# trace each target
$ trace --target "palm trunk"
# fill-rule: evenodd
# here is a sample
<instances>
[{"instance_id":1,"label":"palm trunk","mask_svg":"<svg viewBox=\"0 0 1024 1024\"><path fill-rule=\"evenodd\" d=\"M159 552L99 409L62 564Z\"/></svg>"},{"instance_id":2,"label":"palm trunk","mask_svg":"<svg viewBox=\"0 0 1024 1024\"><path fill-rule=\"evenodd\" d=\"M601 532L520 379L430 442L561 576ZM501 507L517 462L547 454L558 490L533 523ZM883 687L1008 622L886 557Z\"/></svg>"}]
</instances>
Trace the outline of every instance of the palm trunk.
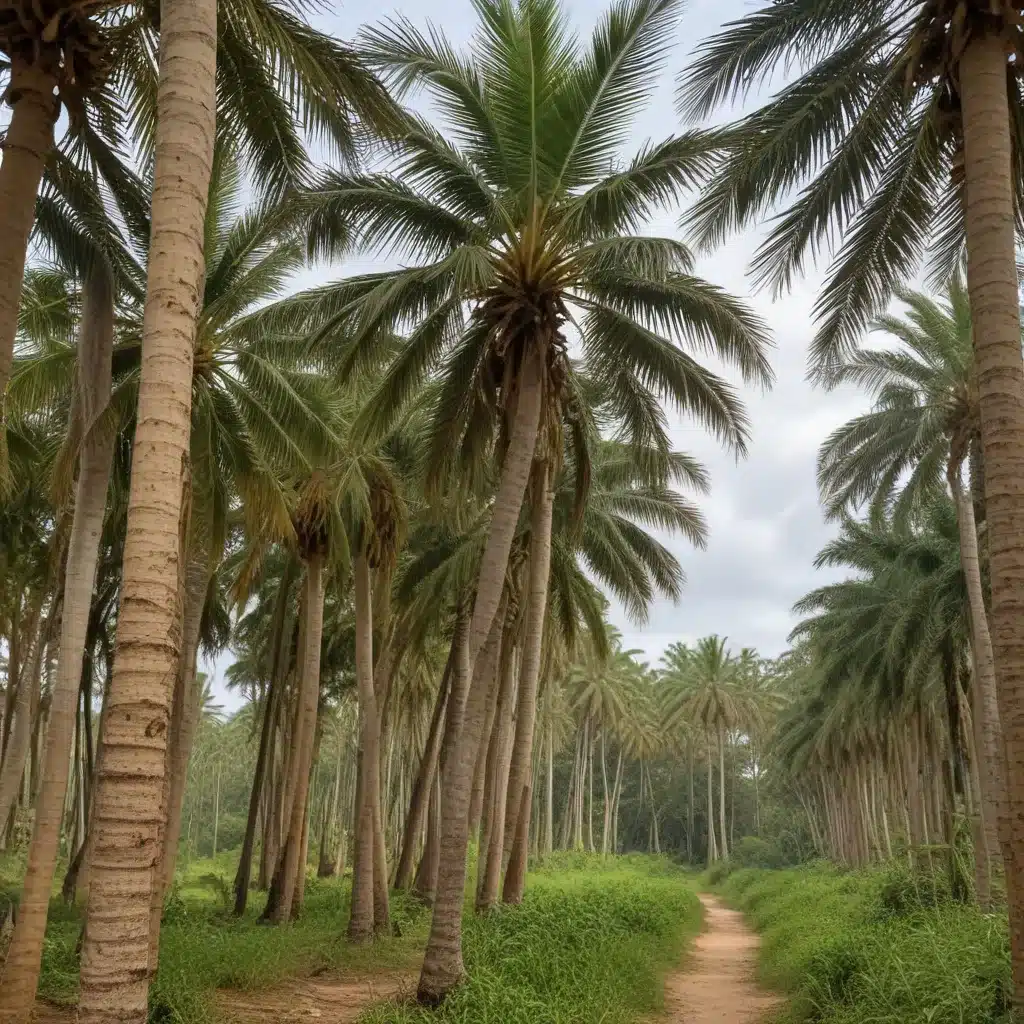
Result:
<instances>
[{"instance_id":1,"label":"palm trunk","mask_svg":"<svg viewBox=\"0 0 1024 1024\"><path fill-rule=\"evenodd\" d=\"M198 720L200 695L196 683L198 650L202 618L210 578L207 557L199 556L187 566L184 596L183 643L172 703L167 762L169 776L166 832L164 841L162 883L163 889L169 888L173 882L176 867L185 787L189 760Z\"/></svg>"},{"instance_id":2,"label":"palm trunk","mask_svg":"<svg viewBox=\"0 0 1024 1024\"><path fill-rule=\"evenodd\" d=\"M543 853L547 855L553 853L554 823L553 819L554 799L554 742L553 727L549 725L547 735L547 774L545 790L545 815Z\"/></svg>"},{"instance_id":3,"label":"palm trunk","mask_svg":"<svg viewBox=\"0 0 1024 1024\"><path fill-rule=\"evenodd\" d=\"M43 650L46 644L46 638L40 630L35 640L34 666L24 666L16 673L9 668L8 687L15 700L11 702L4 725L11 727L0 771L0 831L4 828L18 800L21 785L30 751L33 721L39 698ZM41 592L38 598L40 608L44 596ZM30 615L30 620L36 616Z\"/></svg>"},{"instance_id":4,"label":"palm trunk","mask_svg":"<svg viewBox=\"0 0 1024 1024\"><path fill-rule=\"evenodd\" d=\"M279 923L291 920L297 873L301 862L306 820L309 782L315 743L320 683L320 658L323 627L323 553L313 552L306 558L306 591L303 606L304 613L302 657L296 721L296 734L292 739L298 750L294 784L282 862L282 880L280 900L272 919Z\"/></svg>"},{"instance_id":5,"label":"palm trunk","mask_svg":"<svg viewBox=\"0 0 1024 1024\"><path fill-rule=\"evenodd\" d=\"M99 264L87 282L80 334L78 419L83 438L65 575L57 676L51 695L45 757L26 874L24 878L17 925L3 971L3 1005L0 1021L28 1021L35 1000L48 907L60 840L61 817L67 791L69 768L68 751L74 733L81 679L114 444L114 433L97 422L109 403L114 325L114 297L109 272ZM23 684L31 687L33 680L24 677Z\"/></svg>"},{"instance_id":6,"label":"palm trunk","mask_svg":"<svg viewBox=\"0 0 1024 1024\"><path fill-rule=\"evenodd\" d=\"M1024 562L1024 367L1021 354L1018 278L1015 261L1015 226L1014 169L1009 128L1006 49L1000 34L979 32L973 35L961 58L959 68L964 144L968 286L973 323L985 475L985 488L992 601L991 631L1005 754L1007 802L1001 817L1000 838L1003 852L1008 897L1014 1010L1024 1013L1024 618L1021 614L1020 580Z\"/></svg>"},{"instance_id":7,"label":"palm trunk","mask_svg":"<svg viewBox=\"0 0 1024 1024\"><path fill-rule=\"evenodd\" d=\"M527 815L527 835L531 803L527 795L532 787L531 771L544 626L550 569L553 492L550 466L545 462L535 467L529 555L529 591L514 743L511 757L504 829L505 862L509 863L515 840L520 811ZM515 872L506 872L503 896L505 902L521 903L525 886L526 856L516 857Z\"/></svg>"},{"instance_id":8,"label":"palm trunk","mask_svg":"<svg viewBox=\"0 0 1024 1024\"><path fill-rule=\"evenodd\" d=\"M707 815L708 819L707 828L708 835L707 846L707 860L709 864L718 860L718 853L714 825L713 767L710 736L707 736Z\"/></svg>"},{"instance_id":9,"label":"palm trunk","mask_svg":"<svg viewBox=\"0 0 1024 1024\"><path fill-rule=\"evenodd\" d=\"M415 865L415 856L437 770L443 733L443 727L457 644L457 630L446 667L436 699L425 748L418 769L404 826L401 850L396 871L395 886L396 890L407 890L412 885Z\"/></svg>"},{"instance_id":10,"label":"palm trunk","mask_svg":"<svg viewBox=\"0 0 1024 1024\"><path fill-rule=\"evenodd\" d=\"M719 808L720 840L720 852L722 860L728 860L729 855L728 848L726 828L725 774L725 741L724 728L720 722L718 730L719 754L720 793Z\"/></svg>"},{"instance_id":11,"label":"palm trunk","mask_svg":"<svg viewBox=\"0 0 1024 1024\"><path fill-rule=\"evenodd\" d=\"M204 274L204 225L213 157L216 111L216 4L211 0L162 0L153 200L140 386L113 677L110 683L104 752L98 776L94 819L95 841L86 929L83 943L79 1013L82 1022L146 1021L149 975L149 916L154 866L158 861L171 681L177 668L181 641L177 619L183 477L188 459L194 334Z\"/></svg>"},{"instance_id":12,"label":"palm trunk","mask_svg":"<svg viewBox=\"0 0 1024 1024\"><path fill-rule=\"evenodd\" d=\"M283 662L286 657L284 640L288 621L288 607L294 563L289 557L281 583L275 607L270 672L264 710L259 749L255 768L243 845L234 883L235 893L234 915L242 917L246 908L250 881L257 820L261 796L264 792L268 763L271 757L272 737L276 722L278 705L283 684Z\"/></svg>"},{"instance_id":13,"label":"palm trunk","mask_svg":"<svg viewBox=\"0 0 1024 1024\"><path fill-rule=\"evenodd\" d=\"M481 912L491 909L498 900L502 869L504 837L503 824L506 820L506 805L509 789L509 774L513 740L516 675L516 654L514 637L510 631L506 631L502 652L501 685L496 704L494 768L491 785L492 804L489 810L490 828L482 876L483 881L478 894L476 909Z\"/></svg>"},{"instance_id":14,"label":"palm trunk","mask_svg":"<svg viewBox=\"0 0 1024 1024\"><path fill-rule=\"evenodd\" d=\"M501 599L509 556L530 474L540 420L543 396L542 377L542 353L531 347L521 366L508 445L502 465L500 480L492 508L492 516L479 570L477 590L470 627L469 642L469 662L471 672L487 638Z\"/></svg>"},{"instance_id":15,"label":"palm trunk","mask_svg":"<svg viewBox=\"0 0 1024 1024\"><path fill-rule=\"evenodd\" d=\"M365 554L360 553L355 561L356 667L360 722L359 767L357 775L356 817L354 827L355 841L351 909L347 935L355 942L371 942L374 932L374 916L375 802L372 795L375 790L379 791L379 725L374 688L373 666L372 603L370 572Z\"/></svg>"},{"instance_id":16,"label":"palm trunk","mask_svg":"<svg viewBox=\"0 0 1024 1024\"><path fill-rule=\"evenodd\" d=\"M500 649L505 613L499 609L500 613L494 617L485 649L474 668L462 722L443 782L440 852L436 892L430 931L416 997L422 1004L437 1005L464 976L462 953L462 915L466 876L466 855L469 833L468 813L472 783L472 775L481 741L491 682Z\"/></svg>"},{"instance_id":17,"label":"palm trunk","mask_svg":"<svg viewBox=\"0 0 1024 1024\"><path fill-rule=\"evenodd\" d=\"M35 221L36 199L47 159L54 145L54 129L59 109L55 94L57 57L44 44L42 57L34 65L18 52L10 58L10 79L6 99L13 110L3 145L3 159L0 165L0 209L3 213L0 228L0 396L4 395L10 378L23 279L30 234ZM0 462L0 476L5 473L7 467ZM3 409L0 405L0 422L3 422Z\"/></svg>"}]
</instances>

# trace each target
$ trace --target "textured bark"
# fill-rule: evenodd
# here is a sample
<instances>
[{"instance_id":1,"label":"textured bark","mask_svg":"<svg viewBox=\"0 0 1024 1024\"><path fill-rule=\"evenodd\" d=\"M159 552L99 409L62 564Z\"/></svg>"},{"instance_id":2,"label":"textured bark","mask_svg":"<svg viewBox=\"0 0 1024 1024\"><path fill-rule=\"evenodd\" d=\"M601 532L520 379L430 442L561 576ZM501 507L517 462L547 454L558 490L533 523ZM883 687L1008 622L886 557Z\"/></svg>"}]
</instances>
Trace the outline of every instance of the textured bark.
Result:
<instances>
[{"instance_id":1,"label":"textured bark","mask_svg":"<svg viewBox=\"0 0 1024 1024\"><path fill-rule=\"evenodd\" d=\"M526 628L520 683L515 737L509 774L509 788L506 806L505 837L507 867L503 892L504 902L521 903L525 888L526 855L517 857L513 871L511 856L519 826L519 814L526 814L525 835L529 834L531 802L525 795L532 789L531 774L539 679L550 568L552 515L554 497L550 469L545 462L534 475L538 490L534 497L531 520L529 582Z\"/></svg>"},{"instance_id":2,"label":"textured bark","mask_svg":"<svg viewBox=\"0 0 1024 1024\"><path fill-rule=\"evenodd\" d=\"M114 433L98 422L109 402L114 325L114 296L107 268L97 265L86 284L79 335L79 379L75 415L82 436L75 501L66 563L57 674L51 697L41 784L35 810L35 821L19 909L18 921L3 970L0 1022L28 1021L33 1007L41 961L48 906L59 848L61 824L68 785L70 748L75 729L82 672L114 444Z\"/></svg>"},{"instance_id":3,"label":"textured bark","mask_svg":"<svg viewBox=\"0 0 1024 1024\"><path fill-rule=\"evenodd\" d=\"M1006 875L1015 1011L1024 1013L1024 365L1021 354L1018 280L1015 261L1014 169L1009 128L1006 52L1002 38L978 32L968 44L959 65L964 142L968 287L972 315L985 472L985 493L992 600L991 629L1005 757L1007 799L1000 831Z\"/></svg>"},{"instance_id":4,"label":"textured bark","mask_svg":"<svg viewBox=\"0 0 1024 1024\"><path fill-rule=\"evenodd\" d=\"M413 890L426 904L432 904L436 893L436 882L440 856L440 826L441 774L436 773L430 796L427 818L426 832L423 852L413 885Z\"/></svg>"},{"instance_id":5,"label":"textured bark","mask_svg":"<svg viewBox=\"0 0 1024 1024\"><path fill-rule=\"evenodd\" d=\"M464 976L461 942L462 911L465 892L467 850L469 831L468 814L473 770L482 736L490 685L500 647L504 613L499 609L500 613L493 618L491 632L473 673L460 730L443 781L440 851L440 859L431 926L417 993L420 1002L430 1005L437 1005Z\"/></svg>"},{"instance_id":6,"label":"textured bark","mask_svg":"<svg viewBox=\"0 0 1024 1024\"><path fill-rule=\"evenodd\" d=\"M47 158L54 144L54 127L59 110L55 95L57 56L48 52L44 52L36 63L29 63L18 53L11 57L7 102L13 109L2 147L3 158L0 164L0 313L0 401L4 395L10 377L28 243L35 218L36 198ZM4 409L0 405L0 421Z\"/></svg>"},{"instance_id":7,"label":"textured bark","mask_svg":"<svg viewBox=\"0 0 1024 1024\"><path fill-rule=\"evenodd\" d=\"M306 591L304 605L303 641L296 735L293 739L298 751L295 785L283 857L283 879L280 902L273 920L283 922L291 919L297 877L304 849L309 781L315 742L320 683L320 661L323 626L323 554L313 553L306 559Z\"/></svg>"},{"instance_id":8,"label":"textured bark","mask_svg":"<svg viewBox=\"0 0 1024 1024\"><path fill-rule=\"evenodd\" d=\"M530 474L539 426L543 394L541 371L542 354L532 347L521 368L508 445L504 458L487 537L480 564L477 591L470 627L469 646L469 662L471 671L488 636L502 595L509 556Z\"/></svg>"},{"instance_id":9,"label":"textured bark","mask_svg":"<svg viewBox=\"0 0 1024 1024\"><path fill-rule=\"evenodd\" d=\"M726 827L725 769L725 728L719 723L718 731L720 784L719 791L719 822L720 826L719 845L719 851L722 859L727 860L729 856Z\"/></svg>"},{"instance_id":10,"label":"textured bark","mask_svg":"<svg viewBox=\"0 0 1024 1024\"><path fill-rule=\"evenodd\" d=\"M181 640L177 619L182 484L189 447L193 344L204 271L204 225L213 155L216 111L216 4L211 0L162 0L153 200L139 398L114 665L104 731L105 749L97 779L90 895L82 954L79 1014L84 1024L143 1024L147 1015L149 915L153 873L162 860L159 842L171 684L179 661Z\"/></svg>"},{"instance_id":11,"label":"textured bark","mask_svg":"<svg viewBox=\"0 0 1024 1024\"><path fill-rule=\"evenodd\" d=\"M371 941L374 929L375 802L371 794L379 789L379 718L377 711L373 673L372 601L370 572L365 553L356 557L354 566L356 633L355 649L360 728L359 768L357 778L356 818L354 826L354 846L352 894L348 935L351 940L359 942Z\"/></svg>"}]
</instances>

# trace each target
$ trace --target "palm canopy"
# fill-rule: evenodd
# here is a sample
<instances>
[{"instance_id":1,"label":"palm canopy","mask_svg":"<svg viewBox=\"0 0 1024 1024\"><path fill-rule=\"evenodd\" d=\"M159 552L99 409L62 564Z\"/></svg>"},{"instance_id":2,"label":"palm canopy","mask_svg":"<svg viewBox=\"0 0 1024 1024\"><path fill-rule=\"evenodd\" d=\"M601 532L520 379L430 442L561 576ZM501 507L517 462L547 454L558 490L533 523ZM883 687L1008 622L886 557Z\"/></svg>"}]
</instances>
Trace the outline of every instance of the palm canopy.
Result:
<instances>
[{"instance_id":1,"label":"palm canopy","mask_svg":"<svg viewBox=\"0 0 1024 1024\"><path fill-rule=\"evenodd\" d=\"M458 53L433 29L424 34L402 19L367 33L363 41L370 62L398 89L426 89L438 110L440 128L416 121L399 141L392 167L376 175L326 174L307 199L313 247L321 250L349 240L349 230L363 246L386 250L411 266L363 276L296 297L281 327L318 326L315 339L338 351L341 373L377 356L374 341L381 333L407 331L406 344L387 369L364 421L364 429L383 430L431 375L436 376L431 442L432 465L441 470L458 450L490 443L497 414L528 359L540 359L548 426L565 421L575 431L586 414L583 374L601 387L610 411L632 440L668 448L659 398L696 417L739 452L747 445L747 421L736 393L726 381L705 369L686 349L716 354L757 384L771 382L765 329L742 303L692 274L692 254L678 241L642 234L654 211L675 202L709 167L701 136L670 136L622 162L619 154L639 111L647 101L675 30L679 0L621 0L602 19L585 49L572 37L555 0L474 0L480 25L467 53ZM578 370L568 363L566 327L576 326L583 360Z\"/></svg>"},{"instance_id":2,"label":"palm canopy","mask_svg":"<svg viewBox=\"0 0 1024 1024\"><path fill-rule=\"evenodd\" d=\"M979 427L971 385L973 357L970 308L967 293L958 279L951 281L944 301L901 289L896 293L907 308L905 316L885 315L872 325L899 343L896 347L866 349L843 356L834 368L835 384L850 383L864 388L876 399L872 410L837 428L825 441L818 455L818 484L828 512L834 516L869 503L876 518L894 501L896 519L905 519L915 507L944 491L947 478L957 472Z\"/></svg>"},{"instance_id":3,"label":"palm canopy","mask_svg":"<svg viewBox=\"0 0 1024 1024\"><path fill-rule=\"evenodd\" d=\"M680 84L680 104L687 116L704 117L726 100L769 82L777 71L797 73L761 107L721 132L717 140L722 161L692 217L695 234L705 244L716 244L732 231L760 221L780 210L751 264L756 281L778 293L786 290L810 259L834 250L834 258L815 310L819 326L811 351L812 371L826 382L842 354L854 348L871 318L883 312L899 283L913 278L926 260L933 282L945 282L963 260L965 240L961 121L956 66L969 37L994 29L1003 33L1011 54L1021 38L1017 14L1005 18L1000 5L955 3L951 0L780 0L763 5L703 42ZM1024 106L1020 80L1021 60L1009 58L1007 71L1014 167L1020 165ZM1015 175L1019 219L1024 182Z\"/></svg>"}]
</instances>

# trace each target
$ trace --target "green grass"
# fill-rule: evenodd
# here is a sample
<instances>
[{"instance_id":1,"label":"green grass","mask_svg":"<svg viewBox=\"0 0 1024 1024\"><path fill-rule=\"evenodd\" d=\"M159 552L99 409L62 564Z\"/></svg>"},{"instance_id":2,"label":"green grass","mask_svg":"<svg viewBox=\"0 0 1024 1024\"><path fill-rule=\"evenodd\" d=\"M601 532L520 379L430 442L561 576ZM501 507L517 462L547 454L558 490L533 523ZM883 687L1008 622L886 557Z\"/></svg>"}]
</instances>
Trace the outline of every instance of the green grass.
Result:
<instances>
[{"instance_id":1,"label":"green grass","mask_svg":"<svg viewBox=\"0 0 1024 1024\"><path fill-rule=\"evenodd\" d=\"M719 886L726 901L743 911L762 936L760 975L764 984L792 995L787 1020L826 1024L998 1024L1006 1019L1009 984L1009 958L1005 914L982 914L977 908L950 901L941 876L915 876L902 867L845 873L824 864L777 872L751 869L733 872Z\"/></svg>"},{"instance_id":2,"label":"green grass","mask_svg":"<svg viewBox=\"0 0 1024 1024\"><path fill-rule=\"evenodd\" d=\"M608 859L563 854L552 858L531 877L523 906L502 908L482 920L468 912L465 924L465 956L471 977L436 1014L403 1005L377 1008L365 1015L366 1024L441 1022L539 1024L629 1024L660 1005L663 972L677 961L700 925L700 909L691 880L666 860L643 857ZM298 922L282 928L258 923L264 896L253 893L246 916L237 921L230 914L234 858L229 854L184 865L168 900L161 936L160 968L150 996L152 1024L210 1024L214 1019L213 992L221 987L251 991L271 988L287 979L328 971L339 977L418 968L429 924L429 914L412 899L395 897L391 909L402 935L361 948L344 940L349 908L349 882L308 880L304 913ZM80 908L66 906L57 898L51 904L39 995L55 1003L73 1003L77 997ZM0 897L17 891L18 865L0 860Z\"/></svg>"},{"instance_id":3,"label":"green grass","mask_svg":"<svg viewBox=\"0 0 1024 1024\"><path fill-rule=\"evenodd\" d=\"M362 1024L587 1024L628 1024L661 1007L663 972L678 963L689 939L700 929L701 912L694 888L684 874L664 861L651 858L609 859L558 857L533 876L522 906L500 909L486 919L466 918L464 948L469 980L452 994L437 1012L410 1005L385 1005L373 1008L361 1018Z\"/></svg>"}]
</instances>

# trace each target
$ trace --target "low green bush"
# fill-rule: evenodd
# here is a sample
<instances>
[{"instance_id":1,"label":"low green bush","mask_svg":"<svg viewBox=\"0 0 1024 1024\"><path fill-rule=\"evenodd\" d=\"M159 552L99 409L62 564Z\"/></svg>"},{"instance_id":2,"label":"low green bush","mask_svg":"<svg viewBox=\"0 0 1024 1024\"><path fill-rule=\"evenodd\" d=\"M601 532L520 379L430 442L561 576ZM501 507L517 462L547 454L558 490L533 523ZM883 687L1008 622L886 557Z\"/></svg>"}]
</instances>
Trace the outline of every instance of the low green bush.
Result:
<instances>
[{"instance_id":1,"label":"low green bush","mask_svg":"<svg viewBox=\"0 0 1024 1024\"><path fill-rule=\"evenodd\" d=\"M911 872L905 865L849 873L820 863L803 868L777 871L751 869L732 871L719 889L729 904L743 910L762 937L760 976L767 985L792 995L789 1020L819 1024L1001 1024L1007 1019L1010 969L1005 914L983 914L978 908L953 901L941 872Z\"/></svg>"},{"instance_id":2,"label":"low green bush","mask_svg":"<svg viewBox=\"0 0 1024 1024\"><path fill-rule=\"evenodd\" d=\"M693 889L682 872L657 859L643 858L630 863L604 862L600 869L534 876L522 906L501 908L487 918L466 918L464 948L469 978L435 1012L412 1005L381 1005L370 1010L361 1019L361 1024L601 1024L627 1024L661 1006L663 972L678 960L687 941L700 927L700 906Z\"/></svg>"}]
</instances>

